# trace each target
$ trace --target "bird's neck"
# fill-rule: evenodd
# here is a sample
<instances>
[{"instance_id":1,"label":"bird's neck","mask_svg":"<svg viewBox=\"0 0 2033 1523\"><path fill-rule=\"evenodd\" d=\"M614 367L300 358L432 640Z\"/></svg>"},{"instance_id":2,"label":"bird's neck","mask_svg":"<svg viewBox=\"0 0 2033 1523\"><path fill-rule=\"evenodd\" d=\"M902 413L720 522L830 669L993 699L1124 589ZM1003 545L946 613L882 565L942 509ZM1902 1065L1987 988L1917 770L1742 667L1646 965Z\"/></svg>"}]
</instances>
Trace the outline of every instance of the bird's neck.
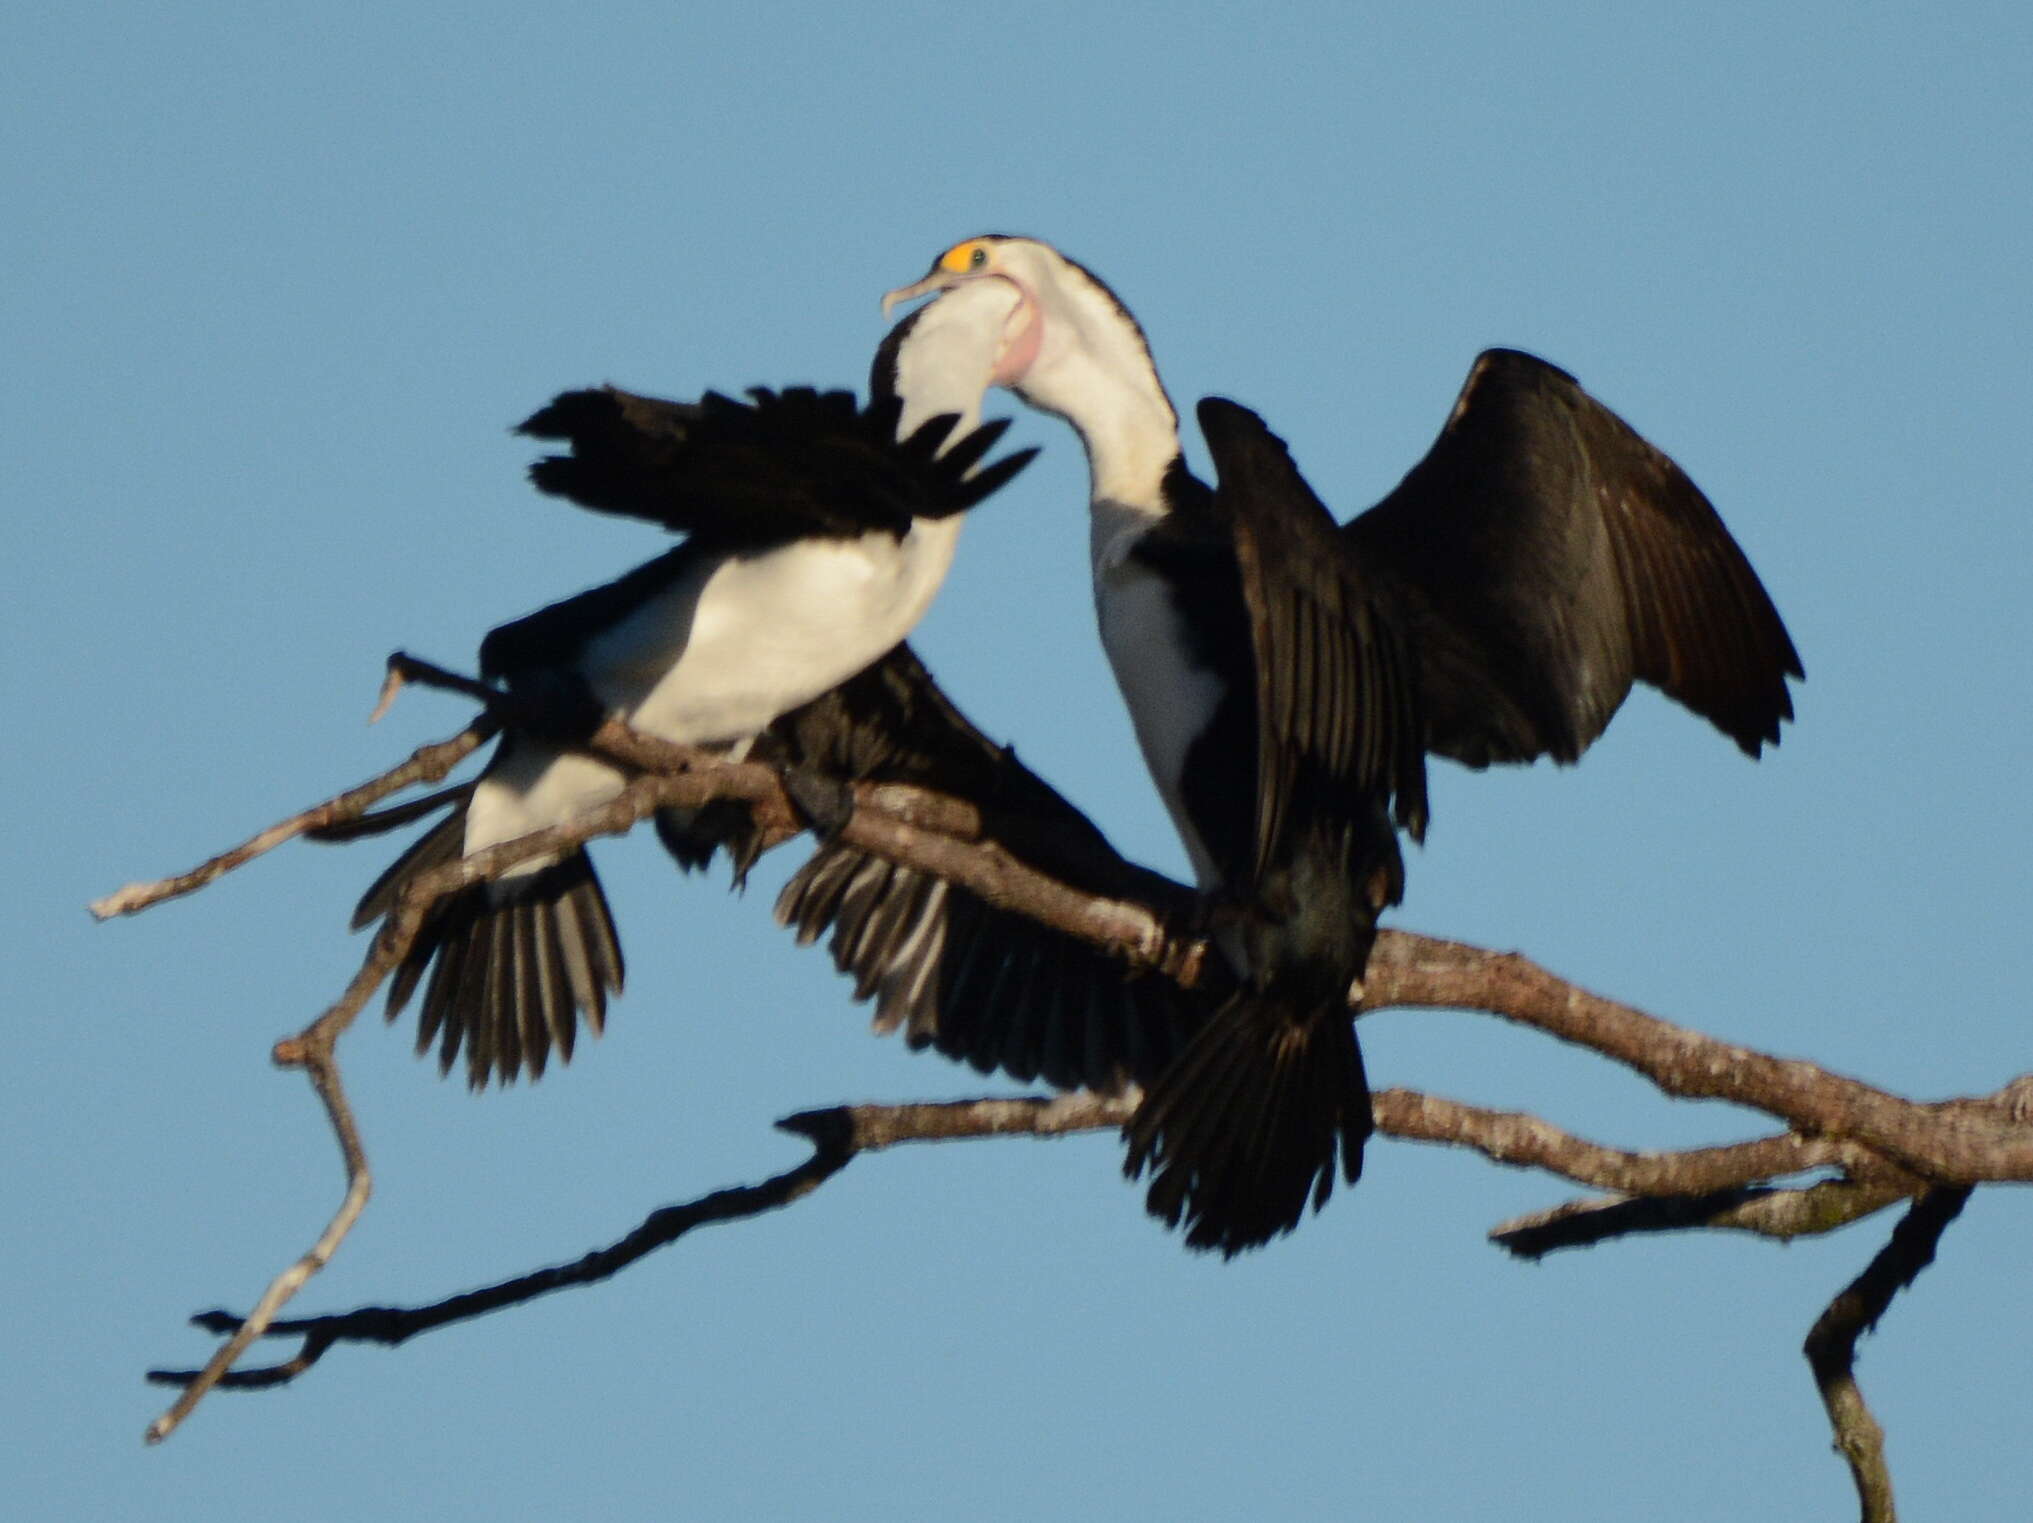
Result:
<instances>
[{"instance_id":1,"label":"bird's neck","mask_svg":"<svg viewBox=\"0 0 2033 1523\"><path fill-rule=\"evenodd\" d=\"M1165 474L1181 452L1176 416L1151 371L1148 385L1112 385L1095 387L1079 409L1065 414L1082 437L1090 466L1090 500L1097 505L1108 503L1157 516L1168 510L1163 488Z\"/></svg>"},{"instance_id":2,"label":"bird's neck","mask_svg":"<svg viewBox=\"0 0 2033 1523\"><path fill-rule=\"evenodd\" d=\"M1163 483L1180 450L1176 416L1149 362L1110 369L1085 360L1069 370L1054 391L1055 410L1079 432L1089 462L1091 559L1098 575L1170 510Z\"/></svg>"},{"instance_id":3,"label":"bird's neck","mask_svg":"<svg viewBox=\"0 0 2033 1523\"><path fill-rule=\"evenodd\" d=\"M1044 348L1018 388L1028 402L1065 419L1081 436L1090 466L1090 498L1096 505L1106 502L1158 516L1166 510L1162 487L1167 470L1180 451L1177 417L1138 329L1113 309L1103 309L1098 300L1075 304L1063 340L1048 332Z\"/></svg>"},{"instance_id":4,"label":"bird's neck","mask_svg":"<svg viewBox=\"0 0 2033 1523\"><path fill-rule=\"evenodd\" d=\"M948 448L980 425L984 395L990 385L1001 334L1018 295L1006 282L980 282L949 293L905 319L886 340L876 366L875 393L892 393L901 401L898 440L906 439L928 420L946 414L958 414L958 422L945 441Z\"/></svg>"}]
</instances>

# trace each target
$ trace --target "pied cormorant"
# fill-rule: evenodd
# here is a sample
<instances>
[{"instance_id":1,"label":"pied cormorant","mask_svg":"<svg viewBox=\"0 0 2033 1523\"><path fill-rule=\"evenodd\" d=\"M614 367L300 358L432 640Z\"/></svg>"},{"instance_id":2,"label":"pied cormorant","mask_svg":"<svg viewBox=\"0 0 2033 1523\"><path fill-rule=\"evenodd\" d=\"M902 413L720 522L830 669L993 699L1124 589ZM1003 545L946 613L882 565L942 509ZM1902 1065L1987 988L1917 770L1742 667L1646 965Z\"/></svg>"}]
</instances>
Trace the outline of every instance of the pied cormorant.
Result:
<instances>
[{"instance_id":1,"label":"pied cormorant","mask_svg":"<svg viewBox=\"0 0 2033 1523\"><path fill-rule=\"evenodd\" d=\"M537 487L595 509L649 519L686 535L685 543L622 577L492 631L480 647L481 675L513 691L581 700L590 723L608 714L663 740L743 751L764 728L888 654L921 618L947 572L964 512L1010 479L1035 450L979 465L1004 423L977 428L983 394L996 374L1015 297L1007 288L981 287L977 300L897 326L877 354L868 409L844 392L758 391L750 404L710 395L699 404L666 403L609 389L563 394L521 426L522 433L572 446L531 468ZM581 1016L597 1032L624 976L618 936L585 850L519 862L500 877L441 898L389 987L392 1019L428 970L417 1047L436 1042L447 1070L463 1046L470 1084L540 1075L551 1052L568 1061ZM397 824L442 801L454 810L372 884L355 913L356 927L381 918L416 873L572 819L612 799L628 781L625 770L545 735L509 732L478 781L370 821ZM682 864L698 865L718 839L688 813L665 811L658 831Z\"/></svg>"},{"instance_id":2,"label":"pied cormorant","mask_svg":"<svg viewBox=\"0 0 2033 1523\"><path fill-rule=\"evenodd\" d=\"M1378 913L1402 896L1396 828L1418 836L1425 822L1424 753L1479 766L1549 755L1570 762L1602 731L1636 679L1658 686L1756 755L1793 713L1786 680L1802 668L1773 604L1709 503L1683 472L1557 368L1514 350L1479 357L1435 445L1389 497L1339 526L1254 412L1211 397L1197 411L1219 479L1210 489L1185 468L1175 415L1138 322L1100 279L1044 243L989 235L956 244L886 303L992 284L1018 293L1001 383L1079 432L1090 464L1091 558L1100 631L1150 771L1179 831L1241 987L1153 1086L1127 1129L1129 1173L1155 1168L1147 1204L1197 1246L1234 1254L1288 1230L1329 1195L1336 1169L1353 1182L1371 1124L1367 1084L1345 1001L1365 966Z\"/></svg>"}]
</instances>

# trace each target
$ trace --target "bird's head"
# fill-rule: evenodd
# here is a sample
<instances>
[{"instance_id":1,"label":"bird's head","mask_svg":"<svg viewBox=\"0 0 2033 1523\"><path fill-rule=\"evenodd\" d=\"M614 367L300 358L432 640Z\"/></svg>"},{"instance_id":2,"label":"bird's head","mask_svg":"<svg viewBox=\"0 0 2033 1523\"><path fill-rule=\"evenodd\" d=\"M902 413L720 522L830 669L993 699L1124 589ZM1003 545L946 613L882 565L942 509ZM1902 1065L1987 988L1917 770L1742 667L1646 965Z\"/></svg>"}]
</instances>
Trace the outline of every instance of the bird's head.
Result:
<instances>
[{"instance_id":1,"label":"bird's head","mask_svg":"<svg viewBox=\"0 0 2033 1523\"><path fill-rule=\"evenodd\" d=\"M1175 428L1177 419L1164 395L1141 326L1105 284L1084 267L1040 240L1006 235L981 235L956 243L939 255L924 278L884 295L885 312L898 303L984 281L1002 281L1015 289L1019 301L1008 321L992 379L1040 409L1065 417L1085 434L1091 419L1114 411L1126 395L1154 399Z\"/></svg>"}]
</instances>

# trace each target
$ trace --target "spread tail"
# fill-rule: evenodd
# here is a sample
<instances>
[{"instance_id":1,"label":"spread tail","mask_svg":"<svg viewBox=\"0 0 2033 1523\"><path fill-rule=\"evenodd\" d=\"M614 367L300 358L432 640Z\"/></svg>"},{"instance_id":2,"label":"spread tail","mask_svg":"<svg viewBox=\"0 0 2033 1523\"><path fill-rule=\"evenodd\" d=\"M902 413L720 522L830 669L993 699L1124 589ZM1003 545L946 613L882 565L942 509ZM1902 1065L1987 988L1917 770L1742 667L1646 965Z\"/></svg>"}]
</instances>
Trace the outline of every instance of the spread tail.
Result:
<instances>
[{"instance_id":1,"label":"spread tail","mask_svg":"<svg viewBox=\"0 0 2033 1523\"><path fill-rule=\"evenodd\" d=\"M1172 1227L1185 1223L1188 1246L1234 1255L1297 1227L1310 1201L1316 1211L1331 1194L1337 1165L1351 1185L1361 1174L1363 1144L1373 1128L1368 1085L1352 1023L1344 1006L1302 1009L1263 993L1244 991L1230 998L1151 1087L1124 1131L1129 1146L1124 1171L1133 1179L1154 1168L1146 1207Z\"/></svg>"},{"instance_id":2,"label":"spread tail","mask_svg":"<svg viewBox=\"0 0 2033 1523\"><path fill-rule=\"evenodd\" d=\"M603 1028L607 997L623 987L623 960L607 903L587 853L577 849L533 872L455 890L430 907L417 938L391 979L386 1012L393 1021L429 970L418 1026L417 1050L420 1055L437 1042L440 1072L449 1072L463 1045L469 1085L479 1090L493 1078L509 1084L525 1069L532 1080L541 1076L552 1052L569 1062L581 1015L596 1035ZM353 916L356 929L390 913L404 887L421 873L458 858L464 849L465 814L463 805L409 848L369 889Z\"/></svg>"}]
</instances>

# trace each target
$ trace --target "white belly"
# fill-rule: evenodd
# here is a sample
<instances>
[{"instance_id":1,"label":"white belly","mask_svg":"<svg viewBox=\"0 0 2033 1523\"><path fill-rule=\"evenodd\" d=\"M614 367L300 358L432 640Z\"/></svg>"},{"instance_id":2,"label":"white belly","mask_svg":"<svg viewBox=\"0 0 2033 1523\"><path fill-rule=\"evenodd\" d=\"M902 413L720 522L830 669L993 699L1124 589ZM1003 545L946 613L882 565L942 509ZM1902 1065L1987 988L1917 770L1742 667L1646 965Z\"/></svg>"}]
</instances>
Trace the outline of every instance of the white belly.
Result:
<instances>
[{"instance_id":1,"label":"white belly","mask_svg":"<svg viewBox=\"0 0 2033 1523\"><path fill-rule=\"evenodd\" d=\"M519 737L505 742L502 752L477 784L467 814L464 854L468 855L572 818L616 798L626 780L622 772L584 753L561 752L548 745ZM501 875L505 878L534 872L555 858L544 857L517 864Z\"/></svg>"},{"instance_id":2,"label":"white belly","mask_svg":"<svg viewBox=\"0 0 2033 1523\"><path fill-rule=\"evenodd\" d=\"M901 543L886 533L848 541L805 541L761 555L708 561L642 604L628 618L589 642L577 667L601 705L644 732L678 743L713 745L747 741L779 716L815 698L872 663L906 636L922 618L950 565L961 518L916 524ZM626 774L593 758L518 738L478 784L467 815L466 854L574 817L617 796ZM535 860L516 869L528 873L545 864Z\"/></svg>"},{"instance_id":3,"label":"white belly","mask_svg":"<svg viewBox=\"0 0 2033 1523\"><path fill-rule=\"evenodd\" d=\"M646 732L676 742L714 744L752 736L778 716L822 694L867 666L906 636L922 618L950 565L960 520L916 525L901 543L884 533L853 540L802 542L760 556L726 558L666 590L588 646L580 663L582 672L599 702Z\"/></svg>"}]
</instances>

